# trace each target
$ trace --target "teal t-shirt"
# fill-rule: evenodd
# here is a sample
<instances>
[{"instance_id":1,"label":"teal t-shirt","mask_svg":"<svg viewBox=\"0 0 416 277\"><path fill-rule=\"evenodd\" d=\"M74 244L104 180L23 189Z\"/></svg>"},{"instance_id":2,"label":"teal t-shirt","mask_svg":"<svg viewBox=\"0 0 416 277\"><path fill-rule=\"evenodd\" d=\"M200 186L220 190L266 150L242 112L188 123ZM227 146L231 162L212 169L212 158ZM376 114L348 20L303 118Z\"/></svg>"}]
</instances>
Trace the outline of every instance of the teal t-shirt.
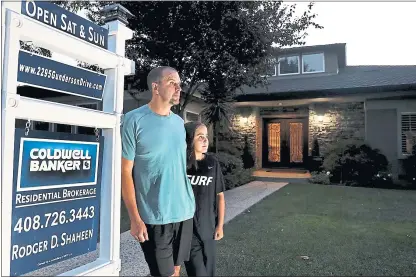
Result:
<instances>
[{"instance_id":1,"label":"teal t-shirt","mask_svg":"<svg viewBox=\"0 0 416 277\"><path fill-rule=\"evenodd\" d=\"M195 200L191 185L186 173L186 136L183 119L172 112L167 116L162 116L154 113L147 104L125 114L122 126L122 158L134 161L133 176L139 213L143 221L148 224L165 224L184 221L193 217L195 210Z\"/></svg>"}]
</instances>

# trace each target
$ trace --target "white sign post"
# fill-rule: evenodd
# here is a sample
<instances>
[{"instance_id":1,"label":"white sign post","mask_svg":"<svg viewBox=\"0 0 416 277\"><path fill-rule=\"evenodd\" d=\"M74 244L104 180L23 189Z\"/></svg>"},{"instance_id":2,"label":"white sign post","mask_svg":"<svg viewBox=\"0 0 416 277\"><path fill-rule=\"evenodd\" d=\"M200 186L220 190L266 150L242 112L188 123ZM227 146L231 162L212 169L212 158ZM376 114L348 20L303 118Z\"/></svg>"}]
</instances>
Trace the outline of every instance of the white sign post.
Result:
<instances>
[{"instance_id":1,"label":"white sign post","mask_svg":"<svg viewBox=\"0 0 416 277\"><path fill-rule=\"evenodd\" d=\"M43 9L39 5L36 10L33 9L38 2L27 1L26 14L22 14L22 2L2 2L2 79L1 102L1 186L0 195L1 201L0 210L2 227L1 232L1 276L10 276L11 258L13 175L15 164L15 120L20 119L90 127L103 130L104 141L102 167L100 218L100 247L98 260L61 274L70 276L83 275L118 276L120 269L120 237L121 161L121 148L120 125L123 107L124 76L134 74L134 63L125 57L125 41L132 38L133 32L121 21L116 18L104 26L108 31L108 49L103 48L101 37L88 41L89 28L85 28L84 38L77 33L81 23L67 21L69 16L56 17L52 11ZM23 97L17 94L18 62L20 45L19 40L32 42L36 45L105 69L106 80L102 98L104 111L98 111L31 98ZM60 76L68 84L89 85L67 76ZM57 81L58 77L49 77L53 81ZM64 23L66 28L59 29ZM68 29L71 24L73 28Z\"/></svg>"}]
</instances>

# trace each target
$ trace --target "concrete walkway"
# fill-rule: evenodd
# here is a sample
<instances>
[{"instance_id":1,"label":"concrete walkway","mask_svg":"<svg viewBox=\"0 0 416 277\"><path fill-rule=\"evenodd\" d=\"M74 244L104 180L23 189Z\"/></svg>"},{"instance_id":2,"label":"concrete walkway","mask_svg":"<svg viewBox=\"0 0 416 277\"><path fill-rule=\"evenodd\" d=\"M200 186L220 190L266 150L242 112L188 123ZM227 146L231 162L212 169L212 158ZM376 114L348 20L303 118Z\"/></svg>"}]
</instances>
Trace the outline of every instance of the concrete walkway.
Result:
<instances>
[{"instance_id":1,"label":"concrete walkway","mask_svg":"<svg viewBox=\"0 0 416 277\"><path fill-rule=\"evenodd\" d=\"M226 223L253 205L272 193L286 185L288 183L276 183L255 181L248 184L225 192L226 210L225 223ZM140 246L132 237L128 231L121 235L121 254L122 266L120 276L144 276L149 274L149 272Z\"/></svg>"},{"instance_id":2,"label":"concrete walkway","mask_svg":"<svg viewBox=\"0 0 416 277\"><path fill-rule=\"evenodd\" d=\"M286 185L288 183L274 182L255 181L242 186L225 192L226 209L225 224L254 204ZM138 242L134 240L128 231L121 234L120 244L121 258L122 262L120 276L145 276L149 274L142 250ZM98 259L99 245L96 251L58 263L27 274L33 276L50 276L57 275Z\"/></svg>"}]
</instances>

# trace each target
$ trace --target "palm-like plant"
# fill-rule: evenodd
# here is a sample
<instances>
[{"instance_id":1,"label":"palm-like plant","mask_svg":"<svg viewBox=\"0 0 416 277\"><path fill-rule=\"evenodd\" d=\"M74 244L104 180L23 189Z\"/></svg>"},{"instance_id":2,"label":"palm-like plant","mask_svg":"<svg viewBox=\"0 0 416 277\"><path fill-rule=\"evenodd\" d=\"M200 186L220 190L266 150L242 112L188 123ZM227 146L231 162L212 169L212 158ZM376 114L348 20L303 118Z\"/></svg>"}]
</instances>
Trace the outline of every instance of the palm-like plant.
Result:
<instances>
[{"instance_id":1,"label":"palm-like plant","mask_svg":"<svg viewBox=\"0 0 416 277\"><path fill-rule=\"evenodd\" d=\"M206 105L202 112L202 116L206 124L213 127L214 137L214 144L215 152L218 153L218 145L219 133L220 129L229 130L231 125L231 119L229 119L233 116L234 110L232 104L234 101L234 92L233 88L227 87L225 78L219 78L221 79L212 80L208 81L207 86L202 90L201 94L205 101Z\"/></svg>"}]
</instances>

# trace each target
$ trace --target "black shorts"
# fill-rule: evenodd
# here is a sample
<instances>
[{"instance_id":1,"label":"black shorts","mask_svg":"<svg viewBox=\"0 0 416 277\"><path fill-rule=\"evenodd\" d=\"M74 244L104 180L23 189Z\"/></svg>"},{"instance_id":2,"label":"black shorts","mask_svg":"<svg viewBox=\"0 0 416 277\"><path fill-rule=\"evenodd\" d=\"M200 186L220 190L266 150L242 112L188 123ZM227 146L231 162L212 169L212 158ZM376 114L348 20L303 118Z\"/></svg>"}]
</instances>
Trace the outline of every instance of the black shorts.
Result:
<instances>
[{"instance_id":1,"label":"black shorts","mask_svg":"<svg viewBox=\"0 0 416 277\"><path fill-rule=\"evenodd\" d=\"M162 225L152 225L146 224L149 240L141 244L144 255L152 276L170 276L174 274L174 266L179 266L185 261L189 260L193 229L193 218L181 222Z\"/></svg>"},{"instance_id":2,"label":"black shorts","mask_svg":"<svg viewBox=\"0 0 416 277\"><path fill-rule=\"evenodd\" d=\"M212 238L205 240L201 240L200 237L194 234L193 237L191 247L190 257L189 261L185 261L185 265L187 273L187 276L215 276L216 264L216 241Z\"/></svg>"}]
</instances>

